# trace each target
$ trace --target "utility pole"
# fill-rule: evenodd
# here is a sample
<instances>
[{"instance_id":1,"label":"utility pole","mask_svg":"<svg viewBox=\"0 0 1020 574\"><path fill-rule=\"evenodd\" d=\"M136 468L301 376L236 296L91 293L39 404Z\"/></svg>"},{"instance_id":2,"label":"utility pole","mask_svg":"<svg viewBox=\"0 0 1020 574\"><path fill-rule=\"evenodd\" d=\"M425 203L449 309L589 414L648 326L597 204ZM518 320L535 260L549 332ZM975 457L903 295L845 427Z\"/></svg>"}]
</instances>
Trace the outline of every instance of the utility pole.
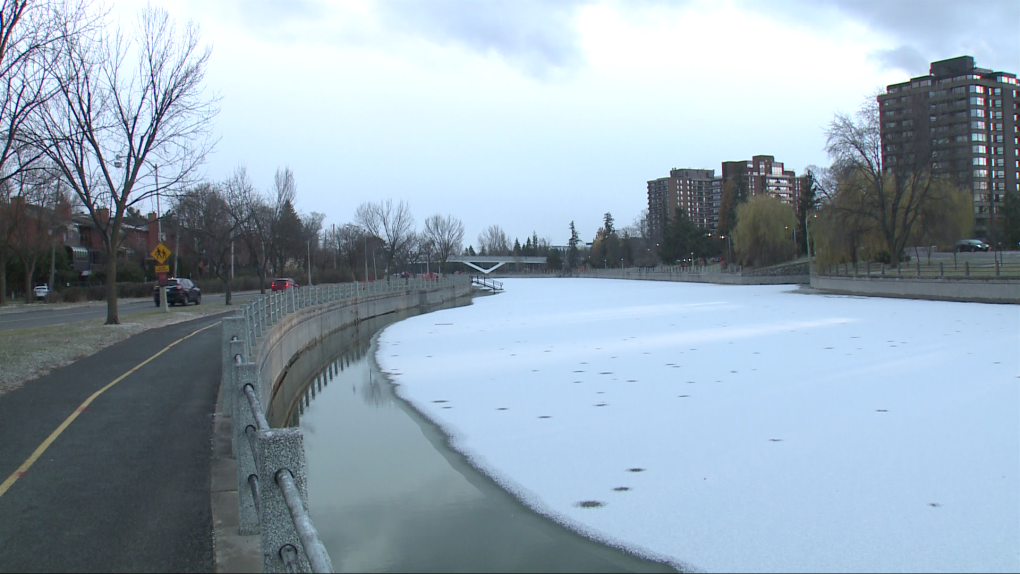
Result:
<instances>
[{"instance_id":1,"label":"utility pole","mask_svg":"<svg viewBox=\"0 0 1020 574\"><path fill-rule=\"evenodd\" d=\"M310 249L310 240L307 240L306 244L307 250L307 262L308 284L310 287L312 284L311 268Z\"/></svg>"}]
</instances>

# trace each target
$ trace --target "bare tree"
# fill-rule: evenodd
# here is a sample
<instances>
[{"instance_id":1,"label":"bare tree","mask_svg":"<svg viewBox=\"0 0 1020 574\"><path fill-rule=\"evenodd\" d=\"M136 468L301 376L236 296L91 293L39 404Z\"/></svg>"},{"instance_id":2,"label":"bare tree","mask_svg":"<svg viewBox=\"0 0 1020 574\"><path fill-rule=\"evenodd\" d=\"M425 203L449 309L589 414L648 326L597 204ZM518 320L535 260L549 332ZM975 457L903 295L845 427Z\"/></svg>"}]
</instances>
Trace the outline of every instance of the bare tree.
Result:
<instances>
[{"instance_id":1,"label":"bare tree","mask_svg":"<svg viewBox=\"0 0 1020 574\"><path fill-rule=\"evenodd\" d=\"M480 253L483 249L487 255L508 255L512 249L507 235L499 225L491 225L478 235L478 241L480 245Z\"/></svg>"},{"instance_id":2,"label":"bare tree","mask_svg":"<svg viewBox=\"0 0 1020 574\"><path fill-rule=\"evenodd\" d=\"M260 292L265 293L266 276L269 259L269 245L272 239L272 223L274 219L273 209L259 193L251 182L244 166L239 166L235 171L222 185L230 214L237 228L239 237L245 245L249 256L254 258L260 282Z\"/></svg>"},{"instance_id":3,"label":"bare tree","mask_svg":"<svg viewBox=\"0 0 1020 574\"><path fill-rule=\"evenodd\" d=\"M130 40L121 33L65 34L56 61L57 94L40 108L36 130L39 145L69 183L86 208L101 236L107 259L107 324L119 324L116 292L117 254L122 238L122 225L127 208L163 191L186 188L212 146L209 132L217 98L205 96L202 86L211 51L200 44L198 27L189 22L180 33L166 12L150 5L141 11L136 33Z\"/></svg>"},{"instance_id":4,"label":"bare tree","mask_svg":"<svg viewBox=\"0 0 1020 574\"><path fill-rule=\"evenodd\" d=\"M460 220L450 215L444 217L436 213L425 220L423 234L431 243L435 254L439 260L441 270L445 269L449 259L460 252L464 234L464 226Z\"/></svg>"},{"instance_id":5,"label":"bare tree","mask_svg":"<svg viewBox=\"0 0 1020 574\"><path fill-rule=\"evenodd\" d=\"M331 234L330 243L330 248L336 250L342 264L346 265L356 277L358 271L364 267L367 271L367 258L365 258L367 243L367 239L363 228L350 222L338 228Z\"/></svg>"},{"instance_id":6,"label":"bare tree","mask_svg":"<svg viewBox=\"0 0 1020 574\"><path fill-rule=\"evenodd\" d=\"M851 189L859 196L852 202L830 202L835 209L851 210L872 224L885 246L891 264L897 265L908 242L915 234L914 226L918 224L928 202L939 203L949 201L944 195L951 186L939 185L940 180L945 178L932 169L936 157L931 134L928 129L919 128L909 141L902 144L909 153L902 155L903 160L889 166L883 164L882 143L878 102L870 97L855 115L837 114L828 129L826 150L834 161L833 171L842 185L836 185L836 191Z\"/></svg>"},{"instance_id":7,"label":"bare tree","mask_svg":"<svg viewBox=\"0 0 1020 574\"><path fill-rule=\"evenodd\" d=\"M285 166L276 170L272 192L272 217L266 222L270 231L270 239L268 246L274 266L274 273L282 274L288 255L296 255L298 243L304 243L295 234L300 223L294 205L296 197L296 186L294 174L290 168Z\"/></svg>"},{"instance_id":8,"label":"bare tree","mask_svg":"<svg viewBox=\"0 0 1020 574\"><path fill-rule=\"evenodd\" d=\"M52 171L41 170L22 170L15 176L7 179L2 185L15 191L7 210L7 219L16 226L4 247L5 255L0 258L5 260L15 254L21 261L24 271L23 284L26 303L33 301L32 285L38 260L53 247L55 234L69 216L70 208L66 195L61 193L58 179ZM6 275L3 274L3 287L6 288Z\"/></svg>"},{"instance_id":9,"label":"bare tree","mask_svg":"<svg viewBox=\"0 0 1020 574\"><path fill-rule=\"evenodd\" d=\"M199 186L179 196L175 209L184 228L189 229L195 238L196 249L201 259L205 261L213 274L225 283L226 305L230 305L232 301L231 279L229 269L231 248L242 223L232 215L224 191L207 183Z\"/></svg>"},{"instance_id":10,"label":"bare tree","mask_svg":"<svg viewBox=\"0 0 1020 574\"><path fill-rule=\"evenodd\" d=\"M38 168L37 163L44 153L31 136L30 119L56 92L52 76L52 70L61 44L67 40L67 36L93 32L98 22L98 17L87 14L84 3L76 0L3 0L0 4L0 183L16 176L24 170Z\"/></svg>"},{"instance_id":11,"label":"bare tree","mask_svg":"<svg viewBox=\"0 0 1020 574\"><path fill-rule=\"evenodd\" d=\"M410 246L415 234L413 217L407 204L402 200L395 206L391 198L378 203L368 202L361 204L356 210L355 221L373 235L380 238L385 242L384 249L386 257L386 274L388 279L392 264L399 254L404 254Z\"/></svg>"}]
</instances>

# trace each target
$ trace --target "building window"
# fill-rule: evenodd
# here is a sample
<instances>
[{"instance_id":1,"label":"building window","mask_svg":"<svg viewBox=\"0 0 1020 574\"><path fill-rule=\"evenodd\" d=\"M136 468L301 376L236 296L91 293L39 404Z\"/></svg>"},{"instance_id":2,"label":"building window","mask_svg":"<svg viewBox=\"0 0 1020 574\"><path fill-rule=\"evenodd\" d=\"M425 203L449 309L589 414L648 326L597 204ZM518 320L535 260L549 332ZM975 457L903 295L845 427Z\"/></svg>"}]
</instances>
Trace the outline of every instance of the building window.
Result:
<instances>
[{"instance_id":1,"label":"building window","mask_svg":"<svg viewBox=\"0 0 1020 574\"><path fill-rule=\"evenodd\" d=\"M988 170L984 169L973 170L973 176L976 178L987 178L988 176Z\"/></svg>"},{"instance_id":2,"label":"building window","mask_svg":"<svg viewBox=\"0 0 1020 574\"><path fill-rule=\"evenodd\" d=\"M978 141L982 142L986 141L986 135L983 133L972 133L971 136L971 141ZM982 122L976 122L979 123L984 123Z\"/></svg>"},{"instance_id":3,"label":"building window","mask_svg":"<svg viewBox=\"0 0 1020 574\"><path fill-rule=\"evenodd\" d=\"M996 146L992 148L992 153L997 155L1001 155L1005 152L1003 152L1004 148L1001 146Z\"/></svg>"},{"instance_id":4,"label":"building window","mask_svg":"<svg viewBox=\"0 0 1020 574\"><path fill-rule=\"evenodd\" d=\"M975 97L977 96L969 98L970 105L984 106L985 102L985 98L981 97Z\"/></svg>"},{"instance_id":5,"label":"building window","mask_svg":"<svg viewBox=\"0 0 1020 574\"><path fill-rule=\"evenodd\" d=\"M1004 167L1004 159L1000 157L998 158L993 158L990 165L997 167Z\"/></svg>"},{"instance_id":6,"label":"building window","mask_svg":"<svg viewBox=\"0 0 1020 574\"><path fill-rule=\"evenodd\" d=\"M981 93L981 94L985 93L985 89L984 86L976 85L970 85L968 90L972 93Z\"/></svg>"},{"instance_id":7,"label":"building window","mask_svg":"<svg viewBox=\"0 0 1020 574\"><path fill-rule=\"evenodd\" d=\"M993 122L991 123L990 124L990 130L993 131L1002 131L1002 128L1003 124L1001 123L997 123Z\"/></svg>"},{"instance_id":8,"label":"building window","mask_svg":"<svg viewBox=\"0 0 1020 574\"><path fill-rule=\"evenodd\" d=\"M984 109L977 108L973 108L971 109L970 110L970 116L973 117L979 117L983 118L986 114Z\"/></svg>"},{"instance_id":9,"label":"building window","mask_svg":"<svg viewBox=\"0 0 1020 574\"><path fill-rule=\"evenodd\" d=\"M988 165L987 160L986 158L982 157L975 157L973 158L972 159L972 164L978 166L984 166Z\"/></svg>"},{"instance_id":10,"label":"building window","mask_svg":"<svg viewBox=\"0 0 1020 574\"><path fill-rule=\"evenodd\" d=\"M990 102L992 107L1002 107L1002 100L1000 99L994 99Z\"/></svg>"},{"instance_id":11,"label":"building window","mask_svg":"<svg viewBox=\"0 0 1020 574\"><path fill-rule=\"evenodd\" d=\"M988 188L988 182L982 181L980 182L975 182L973 185L973 189L977 191L978 190L987 190Z\"/></svg>"},{"instance_id":12,"label":"building window","mask_svg":"<svg viewBox=\"0 0 1020 574\"><path fill-rule=\"evenodd\" d=\"M987 152L987 149L985 145L973 145L972 148L972 153L978 153L983 154Z\"/></svg>"},{"instance_id":13,"label":"building window","mask_svg":"<svg viewBox=\"0 0 1020 574\"><path fill-rule=\"evenodd\" d=\"M990 113L989 111L989 116L993 119L1000 120L1004 117L1001 111L991 111Z\"/></svg>"},{"instance_id":14,"label":"building window","mask_svg":"<svg viewBox=\"0 0 1020 574\"><path fill-rule=\"evenodd\" d=\"M990 89L990 93L993 95L997 95L995 96L1001 95L1001 88L995 87Z\"/></svg>"}]
</instances>

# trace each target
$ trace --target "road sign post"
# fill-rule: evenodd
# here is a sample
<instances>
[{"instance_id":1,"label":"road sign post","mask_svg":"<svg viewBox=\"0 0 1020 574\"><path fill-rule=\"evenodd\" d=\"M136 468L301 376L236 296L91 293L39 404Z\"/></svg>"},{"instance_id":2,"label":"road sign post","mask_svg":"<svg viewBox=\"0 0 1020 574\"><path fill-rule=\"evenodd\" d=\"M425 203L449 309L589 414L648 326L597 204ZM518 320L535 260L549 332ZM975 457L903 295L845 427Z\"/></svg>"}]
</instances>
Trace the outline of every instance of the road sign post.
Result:
<instances>
[{"instance_id":1,"label":"road sign post","mask_svg":"<svg viewBox=\"0 0 1020 574\"><path fill-rule=\"evenodd\" d=\"M160 241L150 254L158 263L155 267L159 289L159 305L162 310L169 312L167 301L166 287L167 285L167 275L169 271L169 265L164 264L170 256L172 252Z\"/></svg>"}]
</instances>

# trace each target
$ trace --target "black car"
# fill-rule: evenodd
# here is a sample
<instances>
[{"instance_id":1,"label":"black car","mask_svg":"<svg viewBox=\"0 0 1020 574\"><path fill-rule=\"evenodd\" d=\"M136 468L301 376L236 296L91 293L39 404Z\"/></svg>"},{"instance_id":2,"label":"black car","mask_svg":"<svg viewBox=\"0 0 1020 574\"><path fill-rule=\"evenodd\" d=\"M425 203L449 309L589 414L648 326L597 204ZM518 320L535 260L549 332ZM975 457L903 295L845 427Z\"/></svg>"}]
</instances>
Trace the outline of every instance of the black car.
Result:
<instances>
[{"instance_id":1,"label":"black car","mask_svg":"<svg viewBox=\"0 0 1020 574\"><path fill-rule=\"evenodd\" d=\"M197 305L201 303L201 290L193 281L183 278L169 278L167 282L166 292L168 305L173 305L177 304L186 305L193 302ZM157 307L160 305L159 294L159 286L154 287L154 302Z\"/></svg>"},{"instance_id":2,"label":"black car","mask_svg":"<svg viewBox=\"0 0 1020 574\"><path fill-rule=\"evenodd\" d=\"M989 244L977 239L965 239L956 242L956 250L959 252L988 252L990 248Z\"/></svg>"}]
</instances>

